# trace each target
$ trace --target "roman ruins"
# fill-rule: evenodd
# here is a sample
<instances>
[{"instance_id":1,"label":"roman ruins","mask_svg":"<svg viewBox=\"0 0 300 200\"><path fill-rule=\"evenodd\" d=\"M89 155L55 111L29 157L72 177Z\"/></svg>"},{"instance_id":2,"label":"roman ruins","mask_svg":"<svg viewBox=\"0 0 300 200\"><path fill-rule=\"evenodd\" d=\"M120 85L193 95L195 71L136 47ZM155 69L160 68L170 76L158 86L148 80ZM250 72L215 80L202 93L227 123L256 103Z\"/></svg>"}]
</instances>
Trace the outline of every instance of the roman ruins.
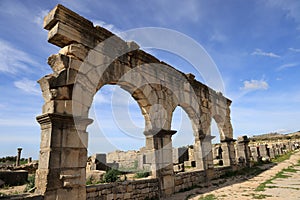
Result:
<instances>
[{"instance_id":1,"label":"roman ruins","mask_svg":"<svg viewBox=\"0 0 300 200\"><path fill-rule=\"evenodd\" d=\"M87 199L139 199L167 197L174 193L201 183L208 183L212 178L216 178L226 170L231 170L240 165L249 166L251 152L258 158L272 154L266 149L256 153L257 147L248 148L249 141L247 137L239 137L234 147L233 133L230 116L230 110L231 100L200 82L196 80L194 74L185 74L142 50L134 41L125 41L102 27L96 26L90 21L61 5L57 5L44 19L44 27L48 32L48 42L61 48L58 53L48 58L48 62L54 73L42 77L39 81L44 101L41 115L36 118L41 127L41 135L39 165L36 174L36 194L41 196L45 199L70 199L74 200ZM152 177L148 179L113 183L94 186L86 186L86 175L88 139L87 127L94 121L89 118L89 111L95 95L106 84L116 85L130 93L138 105L145 120L145 128L143 133L145 137L145 146L143 150L143 164L147 164L151 171ZM172 137L177 131L171 129L172 114L178 105L187 113L191 123L194 139L193 150L189 151L187 155L191 158L187 161L177 157L181 150L176 150L175 157L176 162L193 162L196 168L193 172L174 173L173 167L174 155L172 144ZM212 137L210 131L212 120L216 121L220 135L220 145L213 154ZM222 159L223 168L214 168L214 156ZM272 155L279 152L280 147L274 147ZM98 155L99 159L105 159Z\"/></svg>"},{"instance_id":2,"label":"roman ruins","mask_svg":"<svg viewBox=\"0 0 300 200\"><path fill-rule=\"evenodd\" d=\"M87 146L88 134L85 130L92 121L88 114L94 96L104 85L109 84L117 85L129 92L136 101L140 108L145 120L145 129L144 134L146 139L147 161L151 166L153 176L158 179L162 196L167 196L175 192L172 155L172 136L176 131L170 130L173 110L179 105L188 114L193 128L195 141L194 145L196 168L206 171L213 169L213 161L211 147L210 125L213 118L218 125L222 146L224 150L224 165L229 166L235 164L235 151L233 145L233 136L230 118L230 107L231 101L222 95L196 80L192 74L185 74L140 49L136 43L124 41L107 30L98 26L93 26L93 23L59 4L44 18L44 28L49 31L47 41L61 48L58 54L49 57L48 62L54 73L45 76L39 80L45 102L43 106L43 112L37 119L41 126L40 162L36 178L37 192L43 194L46 199L67 197L73 199L86 199L85 170L87 155Z\"/></svg>"}]
</instances>

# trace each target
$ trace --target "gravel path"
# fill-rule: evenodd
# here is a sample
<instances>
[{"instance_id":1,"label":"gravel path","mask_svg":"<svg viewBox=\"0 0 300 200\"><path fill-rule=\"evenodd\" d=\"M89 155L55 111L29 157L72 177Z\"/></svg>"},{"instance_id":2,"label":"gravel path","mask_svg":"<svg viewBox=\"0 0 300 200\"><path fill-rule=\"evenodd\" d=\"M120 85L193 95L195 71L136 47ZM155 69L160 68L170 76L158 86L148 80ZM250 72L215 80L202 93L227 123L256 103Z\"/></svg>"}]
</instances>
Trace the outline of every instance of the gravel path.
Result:
<instances>
[{"instance_id":1,"label":"gravel path","mask_svg":"<svg viewBox=\"0 0 300 200\"><path fill-rule=\"evenodd\" d=\"M285 199L288 200L293 200L300 199L300 166L294 166L292 170L283 173L285 177L273 179L271 183L267 184L264 191L255 191L256 188L262 183L269 180L276 175L276 174L284 169L297 164L300 159L300 152L297 152L290 157L290 159L284 161L274 166L260 174L256 176L249 179L244 176L240 176L232 178L226 179L226 183L224 180L218 180L218 183L214 182L213 181L211 186L206 188L197 188L190 191L175 194L166 200L185 200L183 199L197 200L201 197L209 195L214 195L219 200L226 200L237 199L241 200L256 199L279 200ZM271 167L269 166L265 165L265 167Z\"/></svg>"}]
</instances>

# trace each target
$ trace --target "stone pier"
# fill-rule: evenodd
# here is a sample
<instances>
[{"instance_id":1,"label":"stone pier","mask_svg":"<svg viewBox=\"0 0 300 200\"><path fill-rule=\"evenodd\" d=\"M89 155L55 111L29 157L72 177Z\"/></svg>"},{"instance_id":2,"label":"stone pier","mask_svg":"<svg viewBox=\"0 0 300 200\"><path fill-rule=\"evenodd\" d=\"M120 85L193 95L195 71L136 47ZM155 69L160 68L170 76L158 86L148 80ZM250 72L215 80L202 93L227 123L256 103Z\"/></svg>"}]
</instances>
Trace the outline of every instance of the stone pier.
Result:
<instances>
[{"instance_id":1,"label":"stone pier","mask_svg":"<svg viewBox=\"0 0 300 200\"><path fill-rule=\"evenodd\" d=\"M153 176L159 180L160 196L169 196L175 192L172 156L172 136L176 131L170 130L174 110L180 106L187 114L194 130L195 146L194 153L197 169L209 170L213 167L212 163L211 140L209 132L211 120L216 119L222 138L231 138L223 142L225 163L229 166L234 165L234 152L232 134L232 126L230 120L230 110L231 100L200 82L196 80L194 75L184 73L144 51L133 41L125 41L102 27L96 26L90 21L61 5L57 5L44 19L44 27L48 32L48 41L61 48L58 53L49 57L48 63L54 72L43 77L38 81L41 87L44 103L41 115L36 118L41 127L41 136L39 166L36 176L37 193L44 195L45 199L70 199L77 200L86 198L85 175L85 169L87 158L87 150L88 138L87 127L92 121L89 117L89 110L96 94L104 85L117 85L132 96L140 109L145 121L144 134L146 138L145 157L145 162L151 166Z\"/></svg>"}]
</instances>

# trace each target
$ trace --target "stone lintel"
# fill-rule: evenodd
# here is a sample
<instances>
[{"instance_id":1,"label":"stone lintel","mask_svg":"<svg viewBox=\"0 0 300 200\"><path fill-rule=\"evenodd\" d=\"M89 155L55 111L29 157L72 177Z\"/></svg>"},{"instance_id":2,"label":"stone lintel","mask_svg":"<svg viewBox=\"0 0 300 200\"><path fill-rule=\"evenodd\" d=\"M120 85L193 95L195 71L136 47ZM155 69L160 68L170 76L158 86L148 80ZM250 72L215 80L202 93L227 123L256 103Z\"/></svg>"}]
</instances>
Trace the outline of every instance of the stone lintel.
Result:
<instances>
[{"instance_id":1,"label":"stone lintel","mask_svg":"<svg viewBox=\"0 0 300 200\"><path fill-rule=\"evenodd\" d=\"M68 24L69 24L80 26L87 28L93 28L93 23L76 13L67 8L60 4L58 4L55 8L51 10L47 16L45 16L44 21L44 29L49 30L53 28L58 21Z\"/></svg>"},{"instance_id":2,"label":"stone lintel","mask_svg":"<svg viewBox=\"0 0 300 200\"><path fill-rule=\"evenodd\" d=\"M167 135L173 136L171 135L173 135L177 132L176 130L172 130L158 129L151 129L153 130L144 131L144 135L147 137L148 136L159 137L163 137Z\"/></svg>"},{"instance_id":3,"label":"stone lintel","mask_svg":"<svg viewBox=\"0 0 300 200\"><path fill-rule=\"evenodd\" d=\"M80 43L90 48L94 48L96 44L109 38L113 37L112 41L119 42L123 42L127 46L125 42L117 36L111 32L102 27L98 26L94 27L93 23L83 17L59 4L44 18L44 29L49 30L48 37L48 42L49 42L57 46L62 47L66 46L72 43ZM136 45L131 45L132 47Z\"/></svg>"}]
</instances>

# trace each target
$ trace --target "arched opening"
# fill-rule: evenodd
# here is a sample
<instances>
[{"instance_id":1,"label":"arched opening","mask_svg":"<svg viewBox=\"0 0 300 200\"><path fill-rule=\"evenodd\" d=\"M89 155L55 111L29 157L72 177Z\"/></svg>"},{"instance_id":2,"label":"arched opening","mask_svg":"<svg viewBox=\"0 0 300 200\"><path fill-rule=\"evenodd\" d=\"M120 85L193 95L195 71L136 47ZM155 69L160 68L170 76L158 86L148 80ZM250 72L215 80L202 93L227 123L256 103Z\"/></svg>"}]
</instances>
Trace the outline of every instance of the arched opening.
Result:
<instances>
[{"instance_id":1,"label":"arched opening","mask_svg":"<svg viewBox=\"0 0 300 200\"><path fill-rule=\"evenodd\" d=\"M177 133L172 137L173 147L180 147L185 146L192 145L194 140L194 136L192 127L191 122L187 114L182 108L178 106L175 110L174 110L172 119L171 128L173 130L177 130Z\"/></svg>"},{"instance_id":2,"label":"arched opening","mask_svg":"<svg viewBox=\"0 0 300 200\"><path fill-rule=\"evenodd\" d=\"M212 141L212 147L213 159L214 167L218 167L223 166L223 151L220 139L220 130L216 121L213 117L211 120L211 128L210 126L211 135L214 137Z\"/></svg>"},{"instance_id":3,"label":"arched opening","mask_svg":"<svg viewBox=\"0 0 300 200\"><path fill-rule=\"evenodd\" d=\"M217 166L231 166L234 164L235 160L235 154L234 141L231 135L231 129L232 131L230 124L227 123L225 113L222 117L222 115L215 114L212 119L215 123L217 127L219 132L218 136L220 137L220 143L216 145L213 145L214 158L215 160L214 161Z\"/></svg>"},{"instance_id":4,"label":"arched opening","mask_svg":"<svg viewBox=\"0 0 300 200\"><path fill-rule=\"evenodd\" d=\"M105 85L95 94L94 100L89 112L90 118L94 119L94 123L88 127L89 137L93 137L93 140L89 140L89 146L88 144L89 153L95 153L99 151L110 152L117 150L127 151L128 150L137 150L143 146L144 146L145 140L143 133L145 125L145 121L142 115L139 107L137 103L128 92L115 85Z\"/></svg>"},{"instance_id":5,"label":"arched opening","mask_svg":"<svg viewBox=\"0 0 300 200\"><path fill-rule=\"evenodd\" d=\"M93 119L94 123L89 126L87 130L89 134L88 153L87 176L87 184L97 183L102 181L99 175L111 169L115 169L119 171L123 174L120 178L122 179L126 178L131 179L134 175L134 173L141 171L141 164L140 153L145 144L145 135L143 134L145 127L145 120L141 112L139 105L129 92L116 85L104 85L96 94L89 112L89 117Z\"/></svg>"},{"instance_id":6,"label":"arched opening","mask_svg":"<svg viewBox=\"0 0 300 200\"><path fill-rule=\"evenodd\" d=\"M196 120L196 116L191 107L187 107L177 106L173 112L172 117L172 121L171 126L172 130L176 130L178 132L172 137L173 147L173 155L174 171L177 172L190 171L196 169L196 160L197 155L199 148L194 148L198 132Z\"/></svg>"}]
</instances>

